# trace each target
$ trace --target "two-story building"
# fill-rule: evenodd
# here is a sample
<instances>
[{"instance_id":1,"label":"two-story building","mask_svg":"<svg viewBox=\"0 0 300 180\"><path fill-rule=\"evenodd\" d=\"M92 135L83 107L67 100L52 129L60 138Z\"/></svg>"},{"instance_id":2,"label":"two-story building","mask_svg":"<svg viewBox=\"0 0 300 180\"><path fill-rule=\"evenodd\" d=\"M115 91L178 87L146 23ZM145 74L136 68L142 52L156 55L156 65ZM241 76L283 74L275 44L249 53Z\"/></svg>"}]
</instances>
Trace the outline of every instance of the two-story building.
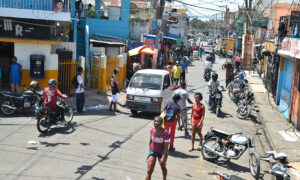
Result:
<instances>
[{"instance_id":1,"label":"two-story building","mask_svg":"<svg viewBox=\"0 0 300 180\"><path fill-rule=\"evenodd\" d=\"M125 59L124 55L129 35L129 20L130 0L106 0L96 1L90 0L88 4L83 4L83 8L80 15L74 11L72 11L73 26L73 35L74 39L77 43L77 59L81 56L86 57L85 65L86 73L85 80L88 86L92 88L99 88L100 84L99 79L100 70L99 63L99 59L103 56L102 60L107 57L107 62L105 62L102 68L107 68L108 70L106 78L108 83L112 73L112 68L117 67L123 67L123 63L118 60L120 55ZM71 0L73 5L76 0ZM105 90L105 87L100 89Z\"/></svg>"},{"instance_id":2,"label":"two-story building","mask_svg":"<svg viewBox=\"0 0 300 180\"><path fill-rule=\"evenodd\" d=\"M71 22L69 0L64 0L2 0L0 3L0 67L2 70L2 88L9 89L10 70L11 58L15 55L23 68L23 78L22 83L29 84L31 80L36 80L41 84L43 88L47 86L47 83L50 78L58 79L58 54L56 54L56 47L60 41L68 41L69 27Z\"/></svg>"}]
</instances>

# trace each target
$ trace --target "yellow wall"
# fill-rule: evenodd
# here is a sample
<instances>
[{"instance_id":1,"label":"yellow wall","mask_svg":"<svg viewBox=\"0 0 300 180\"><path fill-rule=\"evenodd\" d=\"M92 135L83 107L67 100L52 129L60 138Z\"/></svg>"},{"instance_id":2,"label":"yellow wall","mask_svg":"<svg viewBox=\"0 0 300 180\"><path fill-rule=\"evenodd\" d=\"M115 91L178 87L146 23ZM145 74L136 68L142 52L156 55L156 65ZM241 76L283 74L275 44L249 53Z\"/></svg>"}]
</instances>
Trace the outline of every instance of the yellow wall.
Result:
<instances>
[{"instance_id":1,"label":"yellow wall","mask_svg":"<svg viewBox=\"0 0 300 180\"><path fill-rule=\"evenodd\" d=\"M224 42L226 42L226 45L225 48L227 54L231 48L234 49L235 40L233 39L224 39Z\"/></svg>"},{"instance_id":2,"label":"yellow wall","mask_svg":"<svg viewBox=\"0 0 300 180\"><path fill-rule=\"evenodd\" d=\"M34 80L38 82L39 84L43 89L48 86L48 80L53 78L57 80L58 78L58 70L46 70L45 73L45 78L43 79L31 79L30 76L30 70L28 69L23 69L23 76L22 83L24 83L28 85L30 84L30 82Z\"/></svg>"}]
</instances>

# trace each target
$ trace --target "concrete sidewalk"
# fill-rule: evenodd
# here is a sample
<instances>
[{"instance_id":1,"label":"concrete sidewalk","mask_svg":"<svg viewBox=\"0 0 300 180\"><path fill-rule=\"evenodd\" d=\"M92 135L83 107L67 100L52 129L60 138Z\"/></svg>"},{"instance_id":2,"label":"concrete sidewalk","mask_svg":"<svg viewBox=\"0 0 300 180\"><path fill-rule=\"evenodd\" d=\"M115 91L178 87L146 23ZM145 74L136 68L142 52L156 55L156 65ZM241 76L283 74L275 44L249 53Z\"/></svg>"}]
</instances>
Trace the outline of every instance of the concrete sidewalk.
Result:
<instances>
[{"instance_id":1,"label":"concrete sidewalk","mask_svg":"<svg viewBox=\"0 0 300 180\"><path fill-rule=\"evenodd\" d=\"M90 90L90 89L85 91L85 104L84 106L85 108L89 107L103 105L108 106L112 98L111 92L109 91L106 93L99 93L95 90ZM122 104L125 104L126 100L126 93L124 92L120 92L119 102ZM69 102L71 106L75 108L76 106L76 96L72 96L70 97L69 98Z\"/></svg>"},{"instance_id":2,"label":"concrete sidewalk","mask_svg":"<svg viewBox=\"0 0 300 180\"><path fill-rule=\"evenodd\" d=\"M254 92L256 101L259 109L258 116L260 116L262 126L265 130L267 138L269 141L269 148L273 148L276 152L283 152L287 154L289 158L289 161L293 167L298 170L290 169L290 175L293 176L292 179L300 179L300 134L283 116L279 111L277 105L276 105L271 93L267 91L265 87L261 78L257 74L253 74L246 71L248 77L249 83L249 88Z\"/></svg>"}]
</instances>

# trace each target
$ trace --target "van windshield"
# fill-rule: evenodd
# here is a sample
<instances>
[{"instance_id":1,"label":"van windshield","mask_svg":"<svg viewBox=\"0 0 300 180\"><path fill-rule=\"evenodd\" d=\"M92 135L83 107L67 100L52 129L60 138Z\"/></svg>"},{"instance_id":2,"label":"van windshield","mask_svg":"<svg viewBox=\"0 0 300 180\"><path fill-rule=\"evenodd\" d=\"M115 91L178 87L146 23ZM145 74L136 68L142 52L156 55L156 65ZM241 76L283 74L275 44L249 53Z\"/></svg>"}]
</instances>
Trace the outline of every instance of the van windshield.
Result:
<instances>
[{"instance_id":1,"label":"van windshield","mask_svg":"<svg viewBox=\"0 0 300 180\"><path fill-rule=\"evenodd\" d=\"M161 75L149 74L136 74L133 78L129 86L129 87L134 88L146 88L150 89L159 90L161 89L162 80L162 76Z\"/></svg>"}]
</instances>

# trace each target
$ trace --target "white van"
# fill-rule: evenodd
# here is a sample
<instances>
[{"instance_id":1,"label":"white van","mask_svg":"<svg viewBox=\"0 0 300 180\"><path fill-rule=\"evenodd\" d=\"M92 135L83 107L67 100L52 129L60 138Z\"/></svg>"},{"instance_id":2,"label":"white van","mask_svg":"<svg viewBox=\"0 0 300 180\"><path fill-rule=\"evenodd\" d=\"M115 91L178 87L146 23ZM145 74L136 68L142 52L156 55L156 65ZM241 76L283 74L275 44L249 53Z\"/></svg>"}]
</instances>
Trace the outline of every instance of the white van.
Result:
<instances>
[{"instance_id":1,"label":"white van","mask_svg":"<svg viewBox=\"0 0 300 180\"><path fill-rule=\"evenodd\" d=\"M135 115L139 111L152 112L156 113L160 113L167 101L171 100L172 96L172 91L171 78L169 72L165 70L149 69L143 69L145 70L140 70L135 73L132 78L127 88L126 103L127 108L130 109L132 114Z\"/></svg>"}]
</instances>

